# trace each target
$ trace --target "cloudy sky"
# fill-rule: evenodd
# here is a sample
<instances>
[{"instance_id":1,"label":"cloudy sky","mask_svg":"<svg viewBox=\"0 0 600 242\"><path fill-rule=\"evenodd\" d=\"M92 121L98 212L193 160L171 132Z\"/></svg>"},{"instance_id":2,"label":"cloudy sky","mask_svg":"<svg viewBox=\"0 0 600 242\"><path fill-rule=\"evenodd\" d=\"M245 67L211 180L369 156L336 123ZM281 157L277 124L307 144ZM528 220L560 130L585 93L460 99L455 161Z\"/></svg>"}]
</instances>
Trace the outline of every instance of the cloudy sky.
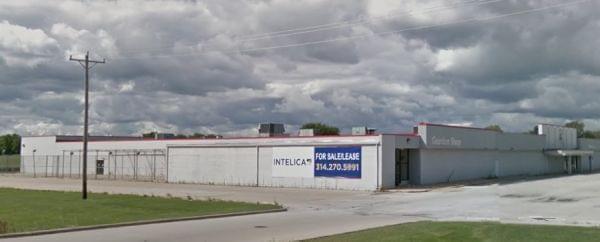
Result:
<instances>
[{"instance_id":1,"label":"cloudy sky","mask_svg":"<svg viewBox=\"0 0 600 242\"><path fill-rule=\"evenodd\" d=\"M319 121L345 128L364 125L388 132L407 131L417 122L426 122L480 126L498 124L508 131L526 131L539 122L561 124L569 120L583 120L592 130L600 128L600 1L548 0L363 0L305 0L282 0L129 1L0 1L0 133L15 132L24 135L81 133L83 70L77 63L68 61L69 54L79 58L88 49L94 59L107 58L107 64L98 65L92 70L91 119L93 134L127 135L156 130L166 132L191 133L252 134L258 122L282 122L292 131L304 122Z\"/></svg>"}]
</instances>

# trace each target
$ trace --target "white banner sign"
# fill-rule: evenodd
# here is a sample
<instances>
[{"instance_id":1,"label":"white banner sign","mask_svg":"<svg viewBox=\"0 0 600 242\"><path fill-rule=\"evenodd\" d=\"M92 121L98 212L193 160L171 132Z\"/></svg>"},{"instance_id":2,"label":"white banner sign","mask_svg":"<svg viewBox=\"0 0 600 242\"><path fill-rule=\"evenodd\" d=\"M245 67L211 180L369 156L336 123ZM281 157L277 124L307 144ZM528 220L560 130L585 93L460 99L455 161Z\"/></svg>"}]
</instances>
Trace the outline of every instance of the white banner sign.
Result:
<instances>
[{"instance_id":1,"label":"white banner sign","mask_svg":"<svg viewBox=\"0 0 600 242\"><path fill-rule=\"evenodd\" d=\"M272 170L272 177L305 177L310 178L314 177L314 147L273 147Z\"/></svg>"}]
</instances>

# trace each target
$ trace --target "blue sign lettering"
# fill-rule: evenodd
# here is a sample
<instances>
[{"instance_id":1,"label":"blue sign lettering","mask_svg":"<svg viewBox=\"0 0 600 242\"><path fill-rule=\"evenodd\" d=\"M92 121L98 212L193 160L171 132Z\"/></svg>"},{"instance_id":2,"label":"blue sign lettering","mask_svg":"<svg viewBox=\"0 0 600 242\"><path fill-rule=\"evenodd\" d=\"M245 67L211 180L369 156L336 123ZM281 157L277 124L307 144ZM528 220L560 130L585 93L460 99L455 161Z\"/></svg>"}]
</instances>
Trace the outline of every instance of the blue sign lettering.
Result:
<instances>
[{"instance_id":1,"label":"blue sign lettering","mask_svg":"<svg viewBox=\"0 0 600 242\"><path fill-rule=\"evenodd\" d=\"M315 152L314 162L315 160L314 173L314 177L333 177L356 178L361 178L361 158L362 154L360 146L352 146L350 147L315 147Z\"/></svg>"}]
</instances>

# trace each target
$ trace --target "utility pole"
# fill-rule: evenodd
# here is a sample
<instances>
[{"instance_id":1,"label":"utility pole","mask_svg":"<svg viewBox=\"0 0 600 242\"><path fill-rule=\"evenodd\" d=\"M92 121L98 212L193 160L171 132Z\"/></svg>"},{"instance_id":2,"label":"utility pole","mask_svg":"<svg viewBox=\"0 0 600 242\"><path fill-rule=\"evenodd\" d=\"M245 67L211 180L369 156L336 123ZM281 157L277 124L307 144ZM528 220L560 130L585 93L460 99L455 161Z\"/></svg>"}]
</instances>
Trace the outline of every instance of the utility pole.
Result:
<instances>
[{"instance_id":1,"label":"utility pole","mask_svg":"<svg viewBox=\"0 0 600 242\"><path fill-rule=\"evenodd\" d=\"M85 72L84 92L85 97L84 112L84 123L83 146L83 156L82 179L82 197L85 201L87 198L87 158L88 136L88 122L89 100L89 70L97 64L105 64L105 58L101 61L89 59L89 51L85 54L85 59L80 59L74 58L70 55L69 61L76 61L84 68ZM92 64L90 67L90 62Z\"/></svg>"}]
</instances>

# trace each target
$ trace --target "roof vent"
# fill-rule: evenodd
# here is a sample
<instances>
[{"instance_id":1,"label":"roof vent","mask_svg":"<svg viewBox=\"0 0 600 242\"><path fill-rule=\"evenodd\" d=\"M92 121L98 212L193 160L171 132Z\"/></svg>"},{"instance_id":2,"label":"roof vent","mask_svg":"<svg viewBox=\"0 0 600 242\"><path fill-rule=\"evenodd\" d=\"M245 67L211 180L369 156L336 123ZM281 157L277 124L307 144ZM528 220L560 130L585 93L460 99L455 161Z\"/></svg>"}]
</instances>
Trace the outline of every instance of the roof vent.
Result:
<instances>
[{"instance_id":1,"label":"roof vent","mask_svg":"<svg viewBox=\"0 0 600 242\"><path fill-rule=\"evenodd\" d=\"M264 137L283 136L285 131L284 126L283 124L277 123L261 123L258 128L259 134L262 137Z\"/></svg>"},{"instance_id":2,"label":"roof vent","mask_svg":"<svg viewBox=\"0 0 600 242\"><path fill-rule=\"evenodd\" d=\"M375 133L376 129L371 129L365 126L361 126L359 127L353 127L352 130L352 135L356 136L365 135L371 135Z\"/></svg>"},{"instance_id":3,"label":"roof vent","mask_svg":"<svg viewBox=\"0 0 600 242\"><path fill-rule=\"evenodd\" d=\"M300 129L299 134L299 136L314 136L314 129Z\"/></svg>"}]
</instances>

